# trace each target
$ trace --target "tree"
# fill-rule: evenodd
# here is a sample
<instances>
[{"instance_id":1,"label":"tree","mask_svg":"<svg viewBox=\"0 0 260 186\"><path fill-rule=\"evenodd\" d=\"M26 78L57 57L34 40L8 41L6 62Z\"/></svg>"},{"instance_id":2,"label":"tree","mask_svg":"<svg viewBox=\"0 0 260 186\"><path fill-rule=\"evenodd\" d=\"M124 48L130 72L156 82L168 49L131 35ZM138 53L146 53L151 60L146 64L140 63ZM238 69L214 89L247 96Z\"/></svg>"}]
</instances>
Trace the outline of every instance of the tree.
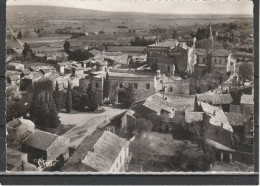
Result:
<instances>
[{"instance_id":1,"label":"tree","mask_svg":"<svg viewBox=\"0 0 260 186\"><path fill-rule=\"evenodd\" d=\"M87 105L87 97L86 93L82 87L74 87L72 90L72 105L73 109L80 110L84 110Z\"/></svg>"},{"instance_id":2,"label":"tree","mask_svg":"<svg viewBox=\"0 0 260 186\"><path fill-rule=\"evenodd\" d=\"M127 86L126 90L125 105L128 107L130 107L134 102L135 101L134 96L134 92L133 85L130 83L128 87Z\"/></svg>"},{"instance_id":3,"label":"tree","mask_svg":"<svg viewBox=\"0 0 260 186\"><path fill-rule=\"evenodd\" d=\"M66 99L66 109L67 113L71 113L72 107L72 102L71 89L71 85L69 81L68 82L67 92Z\"/></svg>"},{"instance_id":4,"label":"tree","mask_svg":"<svg viewBox=\"0 0 260 186\"><path fill-rule=\"evenodd\" d=\"M250 81L253 80L253 74L254 76L253 71L253 63L244 63L240 65L239 68L239 72L243 78L250 80Z\"/></svg>"},{"instance_id":5,"label":"tree","mask_svg":"<svg viewBox=\"0 0 260 186\"><path fill-rule=\"evenodd\" d=\"M60 122L54 101L53 97L52 84L52 83L49 79L45 81L35 83L35 86L33 94L33 98L32 103L30 109L30 114L31 118L35 123L37 125L41 128L50 127L54 127L59 126Z\"/></svg>"},{"instance_id":6,"label":"tree","mask_svg":"<svg viewBox=\"0 0 260 186\"><path fill-rule=\"evenodd\" d=\"M103 96L104 99L109 97L109 87L110 89L109 84L109 75L107 71L106 76L104 83Z\"/></svg>"},{"instance_id":7,"label":"tree","mask_svg":"<svg viewBox=\"0 0 260 186\"><path fill-rule=\"evenodd\" d=\"M22 39L22 35L21 31L19 31L17 37L17 39Z\"/></svg>"},{"instance_id":8,"label":"tree","mask_svg":"<svg viewBox=\"0 0 260 186\"><path fill-rule=\"evenodd\" d=\"M69 60L82 61L86 60L92 57L93 57L93 55L87 51L79 49L78 49L76 50L75 50L71 52L70 53L68 57Z\"/></svg>"},{"instance_id":9,"label":"tree","mask_svg":"<svg viewBox=\"0 0 260 186\"><path fill-rule=\"evenodd\" d=\"M57 110L55 109L54 102L52 102L48 113L49 127L53 128L57 127L60 123L60 120L59 119Z\"/></svg>"},{"instance_id":10,"label":"tree","mask_svg":"<svg viewBox=\"0 0 260 186\"><path fill-rule=\"evenodd\" d=\"M89 84L88 88L87 89L87 104L88 108L92 111L95 111L98 107L98 101L97 97L95 93L92 89L92 84Z\"/></svg>"},{"instance_id":11,"label":"tree","mask_svg":"<svg viewBox=\"0 0 260 186\"><path fill-rule=\"evenodd\" d=\"M28 52L30 51L30 49L29 45L25 42L24 44L24 48L22 52L23 56L26 57Z\"/></svg>"},{"instance_id":12,"label":"tree","mask_svg":"<svg viewBox=\"0 0 260 186\"><path fill-rule=\"evenodd\" d=\"M175 30L174 29L172 37L173 39L177 39L177 31Z\"/></svg>"},{"instance_id":13,"label":"tree","mask_svg":"<svg viewBox=\"0 0 260 186\"><path fill-rule=\"evenodd\" d=\"M136 123L135 129L134 130L137 135L138 136L142 136L143 134L152 130L152 126L153 127L151 122L147 121L147 119L141 118L137 118Z\"/></svg>"},{"instance_id":14,"label":"tree","mask_svg":"<svg viewBox=\"0 0 260 186\"><path fill-rule=\"evenodd\" d=\"M54 101L54 102L57 110L58 112L61 107L61 94L59 89L59 85L57 81L56 82L55 90L53 95Z\"/></svg>"},{"instance_id":15,"label":"tree","mask_svg":"<svg viewBox=\"0 0 260 186\"><path fill-rule=\"evenodd\" d=\"M66 40L63 46L64 47L64 51L67 53L71 52L70 51L70 45L69 41Z\"/></svg>"}]
</instances>

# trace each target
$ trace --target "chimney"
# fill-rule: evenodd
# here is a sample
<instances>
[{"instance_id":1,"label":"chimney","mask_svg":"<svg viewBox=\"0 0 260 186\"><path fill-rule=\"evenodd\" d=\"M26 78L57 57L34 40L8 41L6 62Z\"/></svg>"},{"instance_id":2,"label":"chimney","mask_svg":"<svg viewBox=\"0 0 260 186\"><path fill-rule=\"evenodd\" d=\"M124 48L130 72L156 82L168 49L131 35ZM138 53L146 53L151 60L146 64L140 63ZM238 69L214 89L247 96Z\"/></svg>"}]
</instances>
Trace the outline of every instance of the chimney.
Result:
<instances>
[{"instance_id":1,"label":"chimney","mask_svg":"<svg viewBox=\"0 0 260 186\"><path fill-rule=\"evenodd\" d=\"M157 79L161 77L161 73L159 69L158 71L157 69L156 74Z\"/></svg>"},{"instance_id":2,"label":"chimney","mask_svg":"<svg viewBox=\"0 0 260 186\"><path fill-rule=\"evenodd\" d=\"M166 98L165 93L163 93L163 100L167 100L167 96Z\"/></svg>"}]
</instances>

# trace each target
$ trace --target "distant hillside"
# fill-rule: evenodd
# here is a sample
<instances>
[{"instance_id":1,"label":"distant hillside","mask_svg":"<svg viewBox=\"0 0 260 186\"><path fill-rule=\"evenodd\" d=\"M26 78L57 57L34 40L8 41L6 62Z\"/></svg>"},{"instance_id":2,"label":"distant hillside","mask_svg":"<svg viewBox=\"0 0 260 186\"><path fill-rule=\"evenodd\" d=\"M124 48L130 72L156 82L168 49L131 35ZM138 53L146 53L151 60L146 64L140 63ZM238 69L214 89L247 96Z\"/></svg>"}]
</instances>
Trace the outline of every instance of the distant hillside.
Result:
<instances>
[{"instance_id":1,"label":"distant hillside","mask_svg":"<svg viewBox=\"0 0 260 186\"><path fill-rule=\"evenodd\" d=\"M110 17L122 15L126 16L143 16L151 18L168 19L187 19L185 18L192 19L218 19L232 18L230 19L239 18L252 18L252 15L206 15L202 14L198 15L187 14L183 15L179 14L154 14L148 13L122 12L110 12L94 10L86 9L70 8L66 7L46 6L32 6L26 5L28 6L7 6L7 16L13 14L19 14L19 12L24 15L40 15L61 14L65 14L69 16L74 16L78 15L85 16L97 16L97 15L102 17L105 16L112 16Z\"/></svg>"}]
</instances>

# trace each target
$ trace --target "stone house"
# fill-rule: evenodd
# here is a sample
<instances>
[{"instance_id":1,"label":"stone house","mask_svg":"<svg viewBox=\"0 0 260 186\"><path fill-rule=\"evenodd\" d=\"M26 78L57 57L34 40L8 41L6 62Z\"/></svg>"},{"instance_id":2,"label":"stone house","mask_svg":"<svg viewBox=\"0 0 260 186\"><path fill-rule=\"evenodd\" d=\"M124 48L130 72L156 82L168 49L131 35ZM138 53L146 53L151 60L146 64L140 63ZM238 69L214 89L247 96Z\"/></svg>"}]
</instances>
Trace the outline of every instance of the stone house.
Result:
<instances>
[{"instance_id":1,"label":"stone house","mask_svg":"<svg viewBox=\"0 0 260 186\"><path fill-rule=\"evenodd\" d=\"M221 107L225 112L229 112L229 109L230 105L233 101L233 100L230 94L224 94L208 93L205 93L201 94L196 94L197 100L199 102L207 103L214 106Z\"/></svg>"},{"instance_id":2,"label":"stone house","mask_svg":"<svg viewBox=\"0 0 260 186\"><path fill-rule=\"evenodd\" d=\"M228 72L235 72L236 66L236 61L234 61L231 57L231 52L225 49L213 49L209 51L207 51L204 49L200 48L196 48L195 51L196 57L197 55L196 60L195 71L197 72L201 72L206 69L206 55L209 54L211 55L211 59L212 67L214 70L215 71L217 71L223 74L225 74Z\"/></svg>"},{"instance_id":3,"label":"stone house","mask_svg":"<svg viewBox=\"0 0 260 186\"><path fill-rule=\"evenodd\" d=\"M31 121L26 119L20 118L16 119L15 119L7 123L6 124L6 128L8 133L6 138L8 147L10 147L14 149L21 150L21 145L23 140L35 130L35 124Z\"/></svg>"},{"instance_id":4,"label":"stone house","mask_svg":"<svg viewBox=\"0 0 260 186\"><path fill-rule=\"evenodd\" d=\"M21 151L28 154L28 162L33 163L37 162L37 160L41 158L44 160L51 160L53 161L61 155L64 155L68 153L69 139L67 138L61 137L44 131L38 130L36 130L33 132L23 140L22 145Z\"/></svg>"},{"instance_id":5,"label":"stone house","mask_svg":"<svg viewBox=\"0 0 260 186\"><path fill-rule=\"evenodd\" d=\"M156 70L159 69L164 73L171 73L173 67L172 65L176 65L175 66L177 73L185 72L192 73L193 71L193 66L196 61L196 57L194 54L195 40L193 40L192 45L188 46L184 41L179 42L179 41L175 39L171 39L163 42L161 42L151 45L147 46L147 61L150 65L152 70Z\"/></svg>"},{"instance_id":6,"label":"stone house","mask_svg":"<svg viewBox=\"0 0 260 186\"><path fill-rule=\"evenodd\" d=\"M240 103L241 109L241 113L244 114L251 115L254 111L254 96L252 95L247 95L243 94L241 97Z\"/></svg>"},{"instance_id":7,"label":"stone house","mask_svg":"<svg viewBox=\"0 0 260 186\"><path fill-rule=\"evenodd\" d=\"M7 76L7 82L13 86L20 86L20 75L9 75L11 76Z\"/></svg>"},{"instance_id":8,"label":"stone house","mask_svg":"<svg viewBox=\"0 0 260 186\"><path fill-rule=\"evenodd\" d=\"M119 137L111 132L105 131L101 136L94 144L94 145L89 148L85 157L83 158L81 162L87 167L87 171L102 172L124 172L126 168L126 166L130 159L129 152L129 143L126 139Z\"/></svg>"},{"instance_id":9,"label":"stone house","mask_svg":"<svg viewBox=\"0 0 260 186\"><path fill-rule=\"evenodd\" d=\"M24 69L24 65L20 63L11 62L7 64L6 67L7 70L20 70Z\"/></svg>"},{"instance_id":10,"label":"stone house","mask_svg":"<svg viewBox=\"0 0 260 186\"><path fill-rule=\"evenodd\" d=\"M66 67L70 66L70 62L60 62L62 63L57 63L56 65L56 69L59 74L62 75L65 73L65 67Z\"/></svg>"}]
</instances>

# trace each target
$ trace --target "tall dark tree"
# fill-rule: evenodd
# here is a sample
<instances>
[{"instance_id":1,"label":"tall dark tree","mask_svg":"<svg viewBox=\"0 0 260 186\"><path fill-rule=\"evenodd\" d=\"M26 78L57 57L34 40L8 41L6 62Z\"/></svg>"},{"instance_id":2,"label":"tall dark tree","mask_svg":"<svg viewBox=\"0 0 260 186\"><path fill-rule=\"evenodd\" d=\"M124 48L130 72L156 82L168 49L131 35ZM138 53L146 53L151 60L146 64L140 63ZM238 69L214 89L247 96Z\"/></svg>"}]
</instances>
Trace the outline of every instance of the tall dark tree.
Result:
<instances>
[{"instance_id":1,"label":"tall dark tree","mask_svg":"<svg viewBox=\"0 0 260 186\"><path fill-rule=\"evenodd\" d=\"M71 52L70 51L70 42L66 40L63 46L64 47L64 51L67 53Z\"/></svg>"},{"instance_id":2,"label":"tall dark tree","mask_svg":"<svg viewBox=\"0 0 260 186\"><path fill-rule=\"evenodd\" d=\"M61 107L61 94L59 89L59 85L57 81L56 80L56 84L53 96L55 105L57 110L58 112Z\"/></svg>"},{"instance_id":3,"label":"tall dark tree","mask_svg":"<svg viewBox=\"0 0 260 186\"><path fill-rule=\"evenodd\" d=\"M128 87L127 86L126 90L125 105L128 107L130 107L134 102L135 101L134 96L134 92L133 85L130 83Z\"/></svg>"},{"instance_id":4,"label":"tall dark tree","mask_svg":"<svg viewBox=\"0 0 260 186\"><path fill-rule=\"evenodd\" d=\"M24 48L22 52L23 56L26 57L28 52L30 51L30 49L29 45L25 42L24 44Z\"/></svg>"},{"instance_id":5,"label":"tall dark tree","mask_svg":"<svg viewBox=\"0 0 260 186\"><path fill-rule=\"evenodd\" d=\"M35 123L35 124L41 128L48 127L54 127L59 126L60 122L57 111L55 105L53 97L52 84L50 80L46 80L48 81L39 82L35 84L34 92L33 93L33 98L30 109L30 114L31 118Z\"/></svg>"},{"instance_id":6,"label":"tall dark tree","mask_svg":"<svg viewBox=\"0 0 260 186\"><path fill-rule=\"evenodd\" d=\"M17 39L22 39L22 34L20 30L17 35Z\"/></svg>"},{"instance_id":7,"label":"tall dark tree","mask_svg":"<svg viewBox=\"0 0 260 186\"><path fill-rule=\"evenodd\" d=\"M71 85L69 81L68 82L67 92L66 99L66 109L67 113L71 113L72 107L72 102L71 89Z\"/></svg>"},{"instance_id":8,"label":"tall dark tree","mask_svg":"<svg viewBox=\"0 0 260 186\"><path fill-rule=\"evenodd\" d=\"M106 76L104 83L103 96L104 99L109 97L109 75L107 71Z\"/></svg>"},{"instance_id":9,"label":"tall dark tree","mask_svg":"<svg viewBox=\"0 0 260 186\"><path fill-rule=\"evenodd\" d=\"M98 99L95 93L92 89L92 85L90 83L87 89L87 104L88 108L92 111L95 111L98 107Z\"/></svg>"},{"instance_id":10,"label":"tall dark tree","mask_svg":"<svg viewBox=\"0 0 260 186\"><path fill-rule=\"evenodd\" d=\"M72 108L78 110L84 110L87 105L87 97L86 93L82 87L74 87L72 90Z\"/></svg>"}]
</instances>

